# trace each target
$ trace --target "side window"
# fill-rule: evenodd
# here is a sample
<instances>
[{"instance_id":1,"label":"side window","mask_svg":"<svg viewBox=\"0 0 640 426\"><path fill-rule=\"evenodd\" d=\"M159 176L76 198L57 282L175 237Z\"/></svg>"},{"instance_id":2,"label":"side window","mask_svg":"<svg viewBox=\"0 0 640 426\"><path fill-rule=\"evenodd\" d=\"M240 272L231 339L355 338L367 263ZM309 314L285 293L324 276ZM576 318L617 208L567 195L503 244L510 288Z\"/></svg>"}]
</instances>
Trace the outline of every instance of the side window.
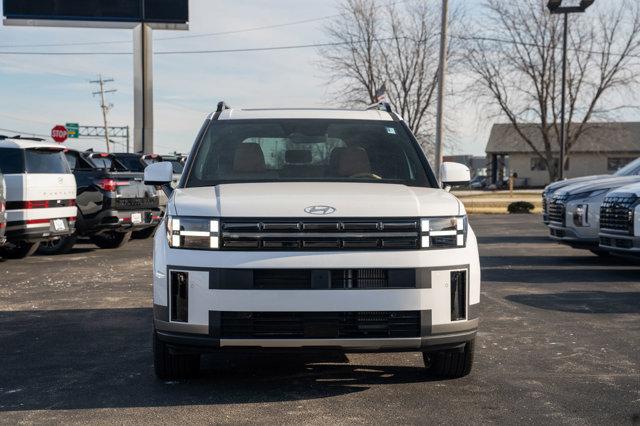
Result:
<instances>
[{"instance_id":1,"label":"side window","mask_svg":"<svg viewBox=\"0 0 640 426\"><path fill-rule=\"evenodd\" d=\"M77 163L78 157L77 159L77 154L68 152L66 154L65 152L65 157L68 163L71 170L75 171L77 167Z\"/></svg>"},{"instance_id":2,"label":"side window","mask_svg":"<svg viewBox=\"0 0 640 426\"><path fill-rule=\"evenodd\" d=\"M615 172L619 170L632 162L635 159L632 157L608 157L607 160L607 170L610 172Z\"/></svg>"},{"instance_id":3,"label":"side window","mask_svg":"<svg viewBox=\"0 0 640 426\"><path fill-rule=\"evenodd\" d=\"M4 174L20 174L25 172L24 167L24 151L19 149L13 148L0 148L0 171Z\"/></svg>"}]
</instances>

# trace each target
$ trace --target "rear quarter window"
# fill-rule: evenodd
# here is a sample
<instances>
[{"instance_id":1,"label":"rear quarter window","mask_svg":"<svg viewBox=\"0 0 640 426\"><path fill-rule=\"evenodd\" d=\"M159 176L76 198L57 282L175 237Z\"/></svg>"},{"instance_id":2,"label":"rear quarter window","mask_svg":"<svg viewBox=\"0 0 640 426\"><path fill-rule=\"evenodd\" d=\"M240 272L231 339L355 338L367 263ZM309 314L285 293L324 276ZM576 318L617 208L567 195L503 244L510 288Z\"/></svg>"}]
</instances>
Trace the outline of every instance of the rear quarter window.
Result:
<instances>
[{"instance_id":1,"label":"rear quarter window","mask_svg":"<svg viewBox=\"0 0 640 426\"><path fill-rule=\"evenodd\" d=\"M4 174L20 174L25 172L24 167L24 151L20 149L12 148L0 148L0 171Z\"/></svg>"},{"instance_id":2,"label":"rear quarter window","mask_svg":"<svg viewBox=\"0 0 640 426\"><path fill-rule=\"evenodd\" d=\"M63 174L70 173L69 166L62 151L43 150L33 149L25 150L25 163L27 173L38 174Z\"/></svg>"}]
</instances>

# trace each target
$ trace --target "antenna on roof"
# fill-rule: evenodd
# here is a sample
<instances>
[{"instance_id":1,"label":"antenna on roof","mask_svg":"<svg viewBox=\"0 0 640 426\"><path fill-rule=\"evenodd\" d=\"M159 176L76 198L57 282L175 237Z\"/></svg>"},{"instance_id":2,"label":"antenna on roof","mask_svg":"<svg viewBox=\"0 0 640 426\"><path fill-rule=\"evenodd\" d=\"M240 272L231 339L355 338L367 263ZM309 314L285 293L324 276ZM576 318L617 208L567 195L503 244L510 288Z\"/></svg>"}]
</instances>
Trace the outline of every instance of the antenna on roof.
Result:
<instances>
[{"instance_id":1,"label":"antenna on roof","mask_svg":"<svg viewBox=\"0 0 640 426\"><path fill-rule=\"evenodd\" d=\"M366 107L366 110L380 110L385 111L389 113L393 113L393 109L390 103L386 101L381 101L372 104Z\"/></svg>"},{"instance_id":2,"label":"antenna on roof","mask_svg":"<svg viewBox=\"0 0 640 426\"><path fill-rule=\"evenodd\" d=\"M221 111L226 110L230 109L230 106L225 103L224 101L220 101L217 105L216 113L217 112L223 112Z\"/></svg>"}]
</instances>

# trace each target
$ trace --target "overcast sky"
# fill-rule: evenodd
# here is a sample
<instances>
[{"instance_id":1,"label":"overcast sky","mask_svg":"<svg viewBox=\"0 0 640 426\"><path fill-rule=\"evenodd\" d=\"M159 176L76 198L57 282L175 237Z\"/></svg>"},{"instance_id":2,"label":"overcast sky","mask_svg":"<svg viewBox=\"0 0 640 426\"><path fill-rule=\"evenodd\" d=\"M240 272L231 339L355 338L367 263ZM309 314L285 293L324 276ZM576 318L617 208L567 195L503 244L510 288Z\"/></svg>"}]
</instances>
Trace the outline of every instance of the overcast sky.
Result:
<instances>
[{"instance_id":1,"label":"overcast sky","mask_svg":"<svg viewBox=\"0 0 640 426\"><path fill-rule=\"evenodd\" d=\"M154 59L155 111L155 152L188 151L205 115L212 110L220 98L237 107L308 107L337 105L330 97L325 80L317 64L320 59L315 48L310 49L194 55L156 55ZM132 78L132 56L20 56L0 54L0 128L48 135L53 125L76 121L83 125L100 125L102 120L98 100L90 94L97 88L88 83L99 74L115 79L108 87L118 91L109 95L108 99L114 106L109 115L110 126L133 125ZM336 15L338 0L190 0L190 32L154 31L154 51L244 48L318 43L326 40L322 30L324 21L225 35L196 37L207 33L237 30ZM132 48L130 30L0 27L0 51L130 52ZM482 154L491 123L481 119L474 105L448 109L449 122L454 124L457 153ZM80 139L67 143L72 147L104 149L102 140ZM46 44L113 42L121 43L56 46L30 46ZM473 13L481 0L456 0L465 2ZM162 39L183 36L191 37L171 40ZM393 0L378 0L382 4ZM0 134L12 133L1 129Z\"/></svg>"}]
</instances>

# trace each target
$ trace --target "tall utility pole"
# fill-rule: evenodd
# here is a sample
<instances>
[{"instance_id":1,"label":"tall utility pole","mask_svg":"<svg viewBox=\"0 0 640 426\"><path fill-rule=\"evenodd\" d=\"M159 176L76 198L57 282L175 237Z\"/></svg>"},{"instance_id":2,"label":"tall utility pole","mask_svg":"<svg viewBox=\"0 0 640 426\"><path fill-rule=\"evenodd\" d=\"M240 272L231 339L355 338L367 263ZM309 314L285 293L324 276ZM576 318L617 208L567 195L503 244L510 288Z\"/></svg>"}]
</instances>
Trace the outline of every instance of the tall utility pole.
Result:
<instances>
[{"instance_id":1,"label":"tall utility pole","mask_svg":"<svg viewBox=\"0 0 640 426\"><path fill-rule=\"evenodd\" d=\"M448 0L442 0L441 25L440 56L439 60L438 81L437 117L436 130L436 136L435 169L438 179L440 179L440 169L442 162L442 156L444 140L444 107L445 85L445 79L447 68L447 45L448 15Z\"/></svg>"},{"instance_id":2,"label":"tall utility pole","mask_svg":"<svg viewBox=\"0 0 640 426\"><path fill-rule=\"evenodd\" d=\"M113 106L113 104L107 104L105 101L105 93L113 93L117 91L117 89L105 90L106 83L113 82L113 79L103 79L102 75L98 75L98 80L91 81L91 83L99 85L99 91L93 92L93 96L100 95L101 102L100 106L102 111L105 137L106 147L107 152L110 152L109 130L107 116L108 112Z\"/></svg>"}]
</instances>

